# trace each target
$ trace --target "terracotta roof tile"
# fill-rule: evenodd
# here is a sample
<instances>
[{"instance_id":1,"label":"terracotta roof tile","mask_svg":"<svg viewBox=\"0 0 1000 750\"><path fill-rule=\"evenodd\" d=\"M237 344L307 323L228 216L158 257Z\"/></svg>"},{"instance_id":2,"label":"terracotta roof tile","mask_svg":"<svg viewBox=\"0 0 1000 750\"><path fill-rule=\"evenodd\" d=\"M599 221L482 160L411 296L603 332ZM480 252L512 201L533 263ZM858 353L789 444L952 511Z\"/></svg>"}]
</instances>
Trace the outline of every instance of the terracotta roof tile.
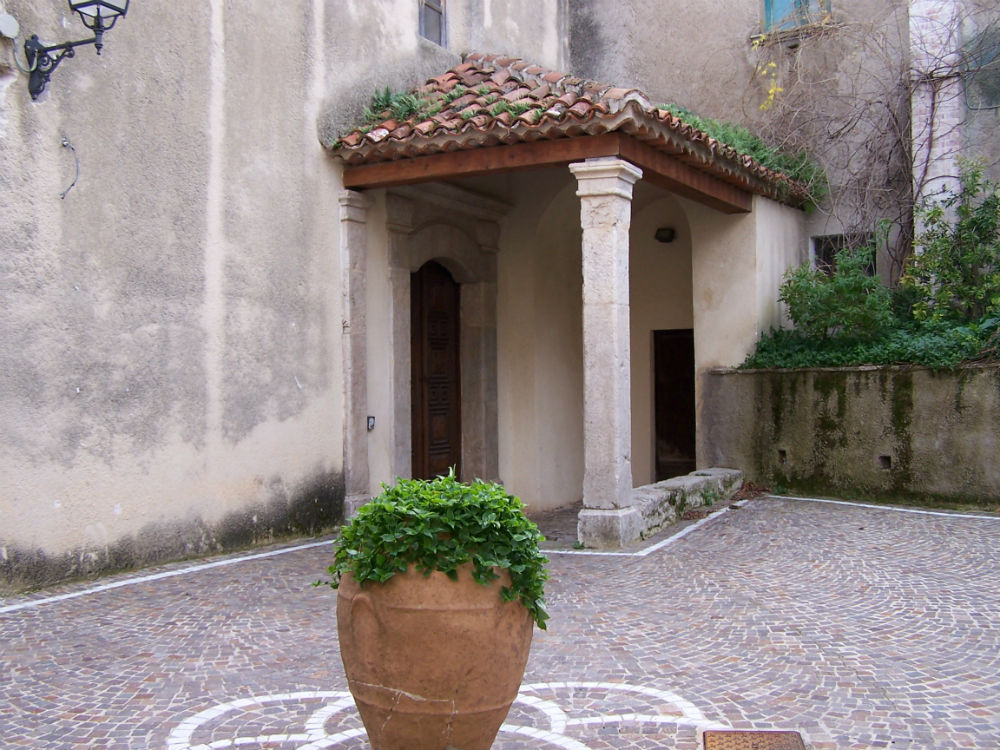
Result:
<instances>
[{"instance_id":1,"label":"terracotta roof tile","mask_svg":"<svg viewBox=\"0 0 1000 750\"><path fill-rule=\"evenodd\" d=\"M477 95L474 93L467 93L453 100L449 109L459 112L475 102Z\"/></svg>"},{"instance_id":2,"label":"terracotta roof tile","mask_svg":"<svg viewBox=\"0 0 1000 750\"><path fill-rule=\"evenodd\" d=\"M508 101L513 102L525 98L531 91L527 88L519 86L510 90L501 97Z\"/></svg>"},{"instance_id":3,"label":"terracotta roof tile","mask_svg":"<svg viewBox=\"0 0 1000 750\"><path fill-rule=\"evenodd\" d=\"M546 69L517 58L471 53L458 67L432 78L414 91L421 105L414 114L402 121L388 109L366 127L350 130L331 146L335 154L351 165L414 157L442 151L466 150L489 145L602 134L614 131L625 133L696 168L746 189L797 204L805 200L805 188L690 126L666 110L655 106L641 90L611 86Z\"/></svg>"},{"instance_id":4,"label":"terracotta roof tile","mask_svg":"<svg viewBox=\"0 0 1000 750\"><path fill-rule=\"evenodd\" d=\"M408 137L413 132L414 128L410 124L405 124L392 131L391 136L393 139L402 140Z\"/></svg>"}]
</instances>

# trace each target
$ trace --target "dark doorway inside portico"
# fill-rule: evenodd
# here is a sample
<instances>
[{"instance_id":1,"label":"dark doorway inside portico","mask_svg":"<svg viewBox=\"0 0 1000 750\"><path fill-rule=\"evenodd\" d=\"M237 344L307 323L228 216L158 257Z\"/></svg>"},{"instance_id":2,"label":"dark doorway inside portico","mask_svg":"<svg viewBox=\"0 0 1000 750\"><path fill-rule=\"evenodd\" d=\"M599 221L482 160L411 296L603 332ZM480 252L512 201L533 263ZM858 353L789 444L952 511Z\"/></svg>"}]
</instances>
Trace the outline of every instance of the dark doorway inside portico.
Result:
<instances>
[{"instance_id":1,"label":"dark doorway inside portico","mask_svg":"<svg viewBox=\"0 0 1000 750\"><path fill-rule=\"evenodd\" d=\"M695 447L696 441L694 337L691 329L653 331L654 365L655 453L655 476L656 482L695 471Z\"/></svg>"},{"instance_id":2,"label":"dark doorway inside portico","mask_svg":"<svg viewBox=\"0 0 1000 750\"><path fill-rule=\"evenodd\" d=\"M414 478L431 478L446 473L453 466L461 477L461 390L459 342L460 334L460 288L446 268L435 262L428 262L411 275L411 334L412 472Z\"/></svg>"}]
</instances>

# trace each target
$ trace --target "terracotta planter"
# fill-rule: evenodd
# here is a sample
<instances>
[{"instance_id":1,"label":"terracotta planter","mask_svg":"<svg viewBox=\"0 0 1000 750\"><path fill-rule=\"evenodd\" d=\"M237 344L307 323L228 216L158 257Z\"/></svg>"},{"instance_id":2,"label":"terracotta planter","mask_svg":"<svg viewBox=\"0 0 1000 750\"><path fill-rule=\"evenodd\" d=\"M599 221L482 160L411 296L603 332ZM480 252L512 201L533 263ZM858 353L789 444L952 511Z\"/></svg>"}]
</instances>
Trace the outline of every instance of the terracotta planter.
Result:
<instances>
[{"instance_id":1,"label":"terracotta planter","mask_svg":"<svg viewBox=\"0 0 1000 750\"><path fill-rule=\"evenodd\" d=\"M475 583L469 563L460 569L457 583L438 571L427 578L412 568L382 584L366 584L362 590L350 575L344 575L338 590L337 617L340 648L349 685L374 750L489 750L517 694L529 653L534 621L520 602L502 602L498 588L510 583L506 571L490 586Z\"/></svg>"}]
</instances>

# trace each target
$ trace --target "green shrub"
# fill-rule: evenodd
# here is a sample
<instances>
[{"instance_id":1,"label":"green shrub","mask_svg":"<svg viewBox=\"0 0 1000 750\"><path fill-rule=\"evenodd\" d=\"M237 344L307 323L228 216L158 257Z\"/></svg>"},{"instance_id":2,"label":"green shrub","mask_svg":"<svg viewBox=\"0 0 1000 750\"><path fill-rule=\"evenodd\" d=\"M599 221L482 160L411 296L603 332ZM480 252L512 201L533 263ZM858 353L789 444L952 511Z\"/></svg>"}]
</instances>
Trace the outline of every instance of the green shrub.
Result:
<instances>
[{"instance_id":1,"label":"green shrub","mask_svg":"<svg viewBox=\"0 0 1000 750\"><path fill-rule=\"evenodd\" d=\"M916 298L913 308L914 316L919 320L946 321L965 323L983 319L1000 313L1000 185L984 180L981 166L965 163L960 179L961 190L923 208L917 212L918 221L924 228L915 240L916 250L909 262L901 285L912 290Z\"/></svg>"},{"instance_id":2,"label":"green shrub","mask_svg":"<svg viewBox=\"0 0 1000 750\"><path fill-rule=\"evenodd\" d=\"M780 299L786 303L796 331L773 331L763 337L743 368L784 368L834 366L914 364L937 368L952 368L964 362L986 359L1000 361L1000 186L983 180L980 167L966 165L961 176L961 191L923 208L917 214L924 228L916 240L918 252L912 256L900 286L890 291L865 272L872 250L843 251L837 255L835 271L829 276L807 265L788 272L781 287Z\"/></svg>"},{"instance_id":3,"label":"green shrub","mask_svg":"<svg viewBox=\"0 0 1000 750\"><path fill-rule=\"evenodd\" d=\"M540 553L539 544L542 539L535 524L525 516L520 501L507 493L501 485L477 480L471 483L458 482L453 472L432 480L399 479L395 486L383 485L383 492L360 509L355 517L342 529L334 547L334 563L329 568L332 587L337 588L343 573L348 572L362 585L368 582L383 583L413 564L426 575L439 570L455 580L459 565L472 562L474 580L486 585L499 577L493 568L508 569L512 586L502 588L501 596L506 602L519 598L540 628L545 629L546 614L543 588L548 576L544 565L549 561Z\"/></svg>"},{"instance_id":4,"label":"green shrub","mask_svg":"<svg viewBox=\"0 0 1000 750\"><path fill-rule=\"evenodd\" d=\"M870 276L867 271L875 248L845 249L836 254L836 266L829 275L807 263L787 273L781 286L779 299L787 305L789 315L798 330L809 336L822 339L845 332L858 339L871 338L893 324L893 318L890 293L877 277Z\"/></svg>"},{"instance_id":5,"label":"green shrub","mask_svg":"<svg viewBox=\"0 0 1000 750\"><path fill-rule=\"evenodd\" d=\"M745 368L778 368L843 367L869 364L874 365L913 364L939 369L953 368L963 362L984 358L997 358L996 347L990 352L990 337L997 339L996 325L992 328L985 325L952 326L928 323L923 325L891 329L878 339L861 339L844 335L822 339L818 339L796 330L774 330L762 338L755 350L740 367Z\"/></svg>"}]
</instances>

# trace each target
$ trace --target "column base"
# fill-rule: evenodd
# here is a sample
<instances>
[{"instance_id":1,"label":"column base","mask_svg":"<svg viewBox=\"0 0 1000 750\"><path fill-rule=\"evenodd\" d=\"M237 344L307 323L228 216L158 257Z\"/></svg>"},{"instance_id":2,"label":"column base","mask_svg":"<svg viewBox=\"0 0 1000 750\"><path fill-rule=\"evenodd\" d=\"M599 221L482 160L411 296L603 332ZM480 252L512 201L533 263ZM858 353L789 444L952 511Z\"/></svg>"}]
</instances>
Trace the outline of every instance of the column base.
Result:
<instances>
[{"instance_id":1,"label":"column base","mask_svg":"<svg viewBox=\"0 0 1000 750\"><path fill-rule=\"evenodd\" d=\"M639 508L628 507L615 509L582 509L578 516L578 539L585 547L603 549L626 547L640 540L645 529L642 515Z\"/></svg>"},{"instance_id":2,"label":"column base","mask_svg":"<svg viewBox=\"0 0 1000 750\"><path fill-rule=\"evenodd\" d=\"M345 497L343 505L343 519L345 523L355 516L361 506L369 502L373 498L368 494L352 494Z\"/></svg>"}]
</instances>

